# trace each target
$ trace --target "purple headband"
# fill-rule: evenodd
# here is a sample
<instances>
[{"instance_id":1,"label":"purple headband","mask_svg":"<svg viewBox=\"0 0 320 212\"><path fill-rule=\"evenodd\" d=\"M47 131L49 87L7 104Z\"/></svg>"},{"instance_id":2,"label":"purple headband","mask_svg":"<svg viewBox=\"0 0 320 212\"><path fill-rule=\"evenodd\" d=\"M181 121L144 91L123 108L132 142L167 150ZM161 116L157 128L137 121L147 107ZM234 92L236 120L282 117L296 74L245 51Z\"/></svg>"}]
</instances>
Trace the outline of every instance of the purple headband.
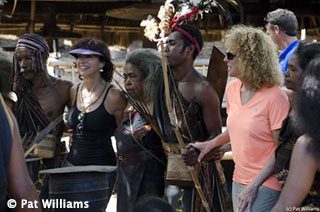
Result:
<instances>
[{"instance_id":1,"label":"purple headband","mask_svg":"<svg viewBox=\"0 0 320 212\"><path fill-rule=\"evenodd\" d=\"M16 48L27 48L33 50L32 57L32 65L35 71L41 71L45 70L45 65L47 64L44 64L41 54L43 54L47 57L49 57L49 47L46 41L42 41L33 37L26 35L24 35L19 38L17 43Z\"/></svg>"},{"instance_id":2,"label":"purple headband","mask_svg":"<svg viewBox=\"0 0 320 212\"><path fill-rule=\"evenodd\" d=\"M16 47L24 47L37 51L39 51L44 54L48 57L49 55L49 47L47 43L48 42L43 42L37 39L27 36L21 36L18 40Z\"/></svg>"},{"instance_id":3,"label":"purple headband","mask_svg":"<svg viewBox=\"0 0 320 212\"><path fill-rule=\"evenodd\" d=\"M103 57L105 59L106 59L104 55L103 55L99 52L88 49L78 48L79 49L74 49L69 52L71 55L77 58L77 55L97 55Z\"/></svg>"}]
</instances>

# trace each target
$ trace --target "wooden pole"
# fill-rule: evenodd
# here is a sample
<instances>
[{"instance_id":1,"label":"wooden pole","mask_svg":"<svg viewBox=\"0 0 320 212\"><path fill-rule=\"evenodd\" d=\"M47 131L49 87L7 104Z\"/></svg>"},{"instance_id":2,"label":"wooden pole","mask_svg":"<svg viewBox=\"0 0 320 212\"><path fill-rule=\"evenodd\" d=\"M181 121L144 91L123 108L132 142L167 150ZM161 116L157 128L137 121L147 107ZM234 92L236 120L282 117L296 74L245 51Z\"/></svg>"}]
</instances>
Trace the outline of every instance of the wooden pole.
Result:
<instances>
[{"instance_id":1,"label":"wooden pole","mask_svg":"<svg viewBox=\"0 0 320 212\"><path fill-rule=\"evenodd\" d=\"M33 0L31 2L30 18L30 20L29 33L33 34L34 32L34 28L35 24L34 22L35 16L36 6L36 2L37 1Z\"/></svg>"}]
</instances>

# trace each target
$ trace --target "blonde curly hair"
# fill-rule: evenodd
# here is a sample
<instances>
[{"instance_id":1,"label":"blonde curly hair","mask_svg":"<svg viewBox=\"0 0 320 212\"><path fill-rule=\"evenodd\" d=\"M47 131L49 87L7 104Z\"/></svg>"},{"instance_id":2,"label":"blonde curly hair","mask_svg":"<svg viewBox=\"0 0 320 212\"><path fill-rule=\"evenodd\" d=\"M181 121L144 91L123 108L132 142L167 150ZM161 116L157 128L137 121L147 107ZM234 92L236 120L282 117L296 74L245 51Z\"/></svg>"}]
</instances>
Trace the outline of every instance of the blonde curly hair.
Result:
<instances>
[{"instance_id":1,"label":"blonde curly hair","mask_svg":"<svg viewBox=\"0 0 320 212\"><path fill-rule=\"evenodd\" d=\"M245 79L252 87L252 89L256 91L264 87L272 87L276 85L281 85L282 81L281 73L279 65L277 52L276 47L270 36L269 36L264 32L261 29L248 26L241 25L237 25L228 30L225 36L225 45L227 49L238 57L239 61L240 78Z\"/></svg>"}]
</instances>

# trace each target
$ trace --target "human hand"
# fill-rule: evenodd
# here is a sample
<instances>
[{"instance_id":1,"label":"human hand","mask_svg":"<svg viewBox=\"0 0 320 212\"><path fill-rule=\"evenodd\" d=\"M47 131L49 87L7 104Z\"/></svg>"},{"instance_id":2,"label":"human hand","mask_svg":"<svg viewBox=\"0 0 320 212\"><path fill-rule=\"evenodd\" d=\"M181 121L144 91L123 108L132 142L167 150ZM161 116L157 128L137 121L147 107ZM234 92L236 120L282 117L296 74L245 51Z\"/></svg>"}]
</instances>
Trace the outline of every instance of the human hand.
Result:
<instances>
[{"instance_id":1,"label":"human hand","mask_svg":"<svg viewBox=\"0 0 320 212\"><path fill-rule=\"evenodd\" d=\"M231 150L231 145L229 144L226 144L222 145L213 149L209 152L207 153L203 159L204 160L208 160L221 161L221 160L223 157L225 153L226 152Z\"/></svg>"},{"instance_id":2,"label":"human hand","mask_svg":"<svg viewBox=\"0 0 320 212\"><path fill-rule=\"evenodd\" d=\"M187 165L188 166L193 166L197 164L198 162L198 160L199 150L195 149L193 146L189 145L186 148L186 150L182 152L182 156L184 161Z\"/></svg>"},{"instance_id":3,"label":"human hand","mask_svg":"<svg viewBox=\"0 0 320 212\"><path fill-rule=\"evenodd\" d=\"M194 143L190 143L187 147L188 149L189 147L190 146L200 151L200 153L197 158L198 162L202 162L201 161L206 154L211 150L211 146L209 142L198 142Z\"/></svg>"},{"instance_id":4,"label":"human hand","mask_svg":"<svg viewBox=\"0 0 320 212\"><path fill-rule=\"evenodd\" d=\"M251 209L254 202L256 198L258 191L259 187L257 186L251 185L249 184L245 189L244 191L240 193L238 202L238 206L237 211L240 212L244 211L247 207L248 209L248 211L251 212Z\"/></svg>"}]
</instances>

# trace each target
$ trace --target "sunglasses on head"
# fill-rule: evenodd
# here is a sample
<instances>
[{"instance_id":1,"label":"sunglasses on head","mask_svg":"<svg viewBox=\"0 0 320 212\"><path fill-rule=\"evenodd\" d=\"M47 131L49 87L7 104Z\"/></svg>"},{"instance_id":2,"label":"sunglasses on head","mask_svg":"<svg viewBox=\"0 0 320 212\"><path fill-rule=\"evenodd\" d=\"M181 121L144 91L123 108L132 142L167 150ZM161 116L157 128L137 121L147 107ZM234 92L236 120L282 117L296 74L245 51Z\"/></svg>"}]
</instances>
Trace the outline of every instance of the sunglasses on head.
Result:
<instances>
[{"instance_id":1,"label":"sunglasses on head","mask_svg":"<svg viewBox=\"0 0 320 212\"><path fill-rule=\"evenodd\" d=\"M236 56L237 55L230 53L232 52L227 51L226 54L227 59L229 60L233 60Z\"/></svg>"},{"instance_id":2,"label":"sunglasses on head","mask_svg":"<svg viewBox=\"0 0 320 212\"><path fill-rule=\"evenodd\" d=\"M85 114L86 113L83 112L79 113L78 118L79 123L77 124L76 128L76 132L82 134L84 130L84 122Z\"/></svg>"}]
</instances>

